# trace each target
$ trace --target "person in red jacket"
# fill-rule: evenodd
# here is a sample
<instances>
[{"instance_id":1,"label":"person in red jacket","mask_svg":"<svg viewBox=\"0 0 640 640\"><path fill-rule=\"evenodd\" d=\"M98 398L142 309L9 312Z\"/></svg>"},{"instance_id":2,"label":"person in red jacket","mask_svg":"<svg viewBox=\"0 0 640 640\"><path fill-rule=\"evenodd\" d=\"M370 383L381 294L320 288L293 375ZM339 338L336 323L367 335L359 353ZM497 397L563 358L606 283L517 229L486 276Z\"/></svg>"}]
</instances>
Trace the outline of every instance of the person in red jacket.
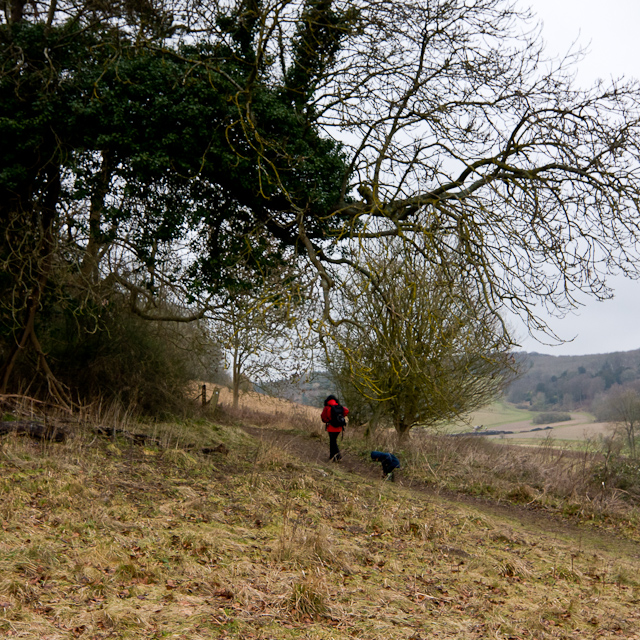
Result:
<instances>
[{"instance_id":1,"label":"person in red jacket","mask_svg":"<svg viewBox=\"0 0 640 640\"><path fill-rule=\"evenodd\" d=\"M345 418L349 412L348 408L340 405L339 401L334 395L329 395L324 402L324 406L321 417L326 426L326 430L329 434L330 446L330 456L328 460L338 462L341 460L341 454L337 443L338 435L343 431L346 424Z\"/></svg>"}]
</instances>

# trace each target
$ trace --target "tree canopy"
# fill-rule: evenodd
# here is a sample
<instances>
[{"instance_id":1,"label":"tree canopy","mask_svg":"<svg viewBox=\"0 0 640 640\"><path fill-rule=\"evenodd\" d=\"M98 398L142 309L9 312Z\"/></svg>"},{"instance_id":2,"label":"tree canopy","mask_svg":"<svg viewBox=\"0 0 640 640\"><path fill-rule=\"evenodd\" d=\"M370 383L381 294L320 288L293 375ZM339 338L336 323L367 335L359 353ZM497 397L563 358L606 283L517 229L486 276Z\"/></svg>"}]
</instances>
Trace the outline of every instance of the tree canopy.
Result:
<instances>
[{"instance_id":1,"label":"tree canopy","mask_svg":"<svg viewBox=\"0 0 640 640\"><path fill-rule=\"evenodd\" d=\"M324 306L313 325L322 336L341 326L339 300L353 273L377 281L358 248L375 246L393 236L441 270L453 296L457 283L445 277L451 259L489 314L519 313L533 330L546 329L535 313L539 303L562 312L573 305L577 291L607 297L606 277L615 270L638 277L638 83L621 79L584 89L574 87L572 69L581 52L559 60L546 60L538 29L529 13L504 0L440 0L433 2L353 0L220 0L205 4L176 0L126 0L115 2L5 1L0 26L0 175L2 390L8 387L16 361L30 349L37 367L48 372L42 325L52 313L69 314L88 332L99 324L101 309L117 294L142 316L157 318L179 305L179 319L199 318L213 305L224 305L229 291L249 288L282 264L316 274Z\"/></svg>"},{"instance_id":2,"label":"tree canopy","mask_svg":"<svg viewBox=\"0 0 640 640\"><path fill-rule=\"evenodd\" d=\"M128 295L135 313L158 319L157 299L179 302L184 311L177 319L198 318L211 304L224 304L224 296L232 290L253 287L264 271L277 268L295 252L297 231L288 218L303 210L313 217L311 236L325 236L336 222L324 214L337 199L346 167L339 143L320 133L298 109L302 99L283 83L273 85L256 50L259 2L217 7L209 28L178 26L162 7L148 4L79 6L62 3L13 5L0 29L0 134L4 142L0 155L0 217L3 232L0 253L3 265L1 322L4 345L1 389L6 389L16 358L31 345L52 382L37 325L53 308L99 322L100 307L117 292ZM293 56L287 73L302 82ZM53 392L62 400L62 389L54 383ZM297 55L307 61L308 50Z\"/></svg>"}]
</instances>

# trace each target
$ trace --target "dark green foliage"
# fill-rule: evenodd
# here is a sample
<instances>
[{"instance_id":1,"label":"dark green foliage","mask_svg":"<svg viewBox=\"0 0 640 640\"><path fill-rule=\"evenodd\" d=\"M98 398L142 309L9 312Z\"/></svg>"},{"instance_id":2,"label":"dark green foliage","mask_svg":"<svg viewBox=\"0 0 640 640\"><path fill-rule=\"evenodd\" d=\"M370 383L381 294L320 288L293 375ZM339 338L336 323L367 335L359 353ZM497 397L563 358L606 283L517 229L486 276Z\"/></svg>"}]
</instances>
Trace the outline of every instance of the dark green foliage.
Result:
<instances>
[{"instance_id":1,"label":"dark green foliage","mask_svg":"<svg viewBox=\"0 0 640 640\"><path fill-rule=\"evenodd\" d=\"M329 234L331 223L325 220L326 211L336 204L345 169L343 157L335 142L322 138L297 113L282 94L255 80L245 92L237 90L247 82L251 68L239 65L234 51L211 42L160 50L113 38L110 33L80 31L73 22L48 31L40 24L22 24L4 28L4 40L10 43L1 62L6 69L19 54L25 60L22 70L3 74L0 80L0 134L4 141L0 166L0 192L3 211L32 211L38 193L46 188L46 166L69 172L74 181L63 195L63 202L82 201L96 192L97 153L109 153L111 184L120 183L124 197L116 206L106 207L97 233L103 242L116 224L127 226L140 258L145 259L154 244L184 237L187 227L209 230L208 241L192 246L200 253L198 272L212 288L223 286L238 256L250 250L253 260L274 258L296 243L294 206L310 212L318 221L309 228L311 236ZM248 124L244 119L249 108L253 119ZM264 237L265 226L272 234ZM247 245L248 236L257 240Z\"/></svg>"},{"instance_id":2,"label":"dark green foliage","mask_svg":"<svg viewBox=\"0 0 640 640\"><path fill-rule=\"evenodd\" d=\"M194 380L212 380L222 370L221 355L199 327L173 323L156 323L143 320L117 304L112 304L100 314L100 326L93 332L85 322L78 326L78 319L68 314L60 314L44 323L46 333L41 340L59 380L76 394L79 400L88 402L96 398L119 401L124 407L132 407L149 415L159 415L168 412L177 412L184 408L184 398L192 393Z\"/></svg>"},{"instance_id":3,"label":"dark green foliage","mask_svg":"<svg viewBox=\"0 0 640 640\"><path fill-rule=\"evenodd\" d=\"M288 70L285 91L287 98L298 107L304 106L311 98L317 82L324 70L331 62L339 50L341 41L355 23L358 13L356 7L350 7L344 14L333 9L331 0L308 0L299 24L294 44L293 63Z\"/></svg>"},{"instance_id":4,"label":"dark green foliage","mask_svg":"<svg viewBox=\"0 0 640 640\"><path fill-rule=\"evenodd\" d=\"M126 342L125 326L136 327L135 348L146 344L140 323L119 309L117 331L107 310L127 292L133 309L144 314L161 306L194 308L206 299L257 286L263 273L286 264L293 275L298 247L297 217L304 211L308 237L331 237L342 220L326 214L336 206L345 177L345 157L338 144L320 134L282 83L273 81L256 45L259 3L248 0L217 16L228 37L215 31L169 45L170 17L150 5L120 14L118 8L103 7L87 22L83 15L47 25L36 14L0 26L0 232L0 391L20 385L50 386L54 375L82 396L111 384L78 384L74 371L95 368L106 371L101 363L110 362L115 380L135 375L126 360L104 356L112 347L118 354L112 335ZM313 19L322 22L322 10L330 17L318 37L328 43L317 52L336 51L344 20L325 3ZM162 363L141 354L131 358L142 381L146 364L162 371ZM62 388L55 385L57 399L64 400ZM304 65L314 56L307 50ZM46 380L34 381L44 371Z\"/></svg>"}]
</instances>

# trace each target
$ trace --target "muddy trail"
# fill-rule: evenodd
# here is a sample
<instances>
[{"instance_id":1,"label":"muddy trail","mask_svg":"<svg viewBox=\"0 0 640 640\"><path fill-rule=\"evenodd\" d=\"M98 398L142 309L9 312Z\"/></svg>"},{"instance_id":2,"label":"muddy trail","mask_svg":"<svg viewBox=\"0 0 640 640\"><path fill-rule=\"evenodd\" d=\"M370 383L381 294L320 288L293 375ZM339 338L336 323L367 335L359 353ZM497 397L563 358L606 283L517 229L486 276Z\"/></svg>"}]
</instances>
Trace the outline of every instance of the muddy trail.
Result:
<instances>
[{"instance_id":1,"label":"muddy trail","mask_svg":"<svg viewBox=\"0 0 640 640\"><path fill-rule=\"evenodd\" d=\"M590 522L581 521L577 518L570 519L538 506L495 501L489 498L454 492L407 477L400 470L394 479L397 485L436 499L445 507L449 505L453 508L463 506L472 508L485 515L499 518L515 528L529 533L573 540L581 547L588 547L595 551L612 551L633 558L640 558L640 543ZM328 460L328 440L298 432L260 427L243 426L243 430L254 438L279 447L302 462L315 465L328 471L337 464ZM342 472L381 482L386 482L382 474L380 465L371 461L366 461L342 449L342 459L338 466Z\"/></svg>"}]
</instances>

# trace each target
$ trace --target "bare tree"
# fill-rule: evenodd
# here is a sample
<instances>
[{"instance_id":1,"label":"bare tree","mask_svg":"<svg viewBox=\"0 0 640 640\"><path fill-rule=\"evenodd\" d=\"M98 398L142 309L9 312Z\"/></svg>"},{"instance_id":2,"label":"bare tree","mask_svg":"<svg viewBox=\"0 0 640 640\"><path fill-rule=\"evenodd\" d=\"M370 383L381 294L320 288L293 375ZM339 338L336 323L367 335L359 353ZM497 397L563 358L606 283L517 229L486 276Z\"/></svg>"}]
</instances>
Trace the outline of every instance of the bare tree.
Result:
<instances>
[{"instance_id":1,"label":"bare tree","mask_svg":"<svg viewBox=\"0 0 640 640\"><path fill-rule=\"evenodd\" d=\"M285 338L283 318L267 304L247 296L236 296L231 299L229 305L217 321L213 321L212 326L218 341L226 354L227 368L231 373L233 404L234 409L238 408L239 396L243 383L250 383L270 373L273 368L277 368Z\"/></svg>"},{"instance_id":2,"label":"bare tree","mask_svg":"<svg viewBox=\"0 0 640 640\"><path fill-rule=\"evenodd\" d=\"M209 313L209 323L226 355L228 369L232 376L233 409L238 408L239 396L243 382L257 384L265 391L277 380L299 376L308 369L314 349L313 345L314 333L305 332L303 322L307 309L303 299L295 294L296 288L288 281L291 275L281 269L265 278L263 285L258 289L236 292L228 297L224 305L214 313Z\"/></svg>"},{"instance_id":3,"label":"bare tree","mask_svg":"<svg viewBox=\"0 0 640 640\"><path fill-rule=\"evenodd\" d=\"M607 298L606 276L615 268L632 277L638 277L638 181L639 83L620 80L583 90L573 86L573 65L583 57L578 51L558 61L546 60L536 24L511 3L498 0L472 1L357 3L359 28L347 37L334 65L317 80L314 102L315 120L348 145L351 170L343 185L343 197L331 214L348 217L333 244L309 238L309 254L323 274L327 299L343 273L338 267L355 266L339 252L346 238L362 243L393 234L410 244L418 236L425 240L420 249L428 260L441 264L452 251L472 269L490 310L509 309L521 315L532 331L547 330L534 309L538 303L562 313L574 306L576 292L586 292L599 298ZM301 214L300 233L304 239L307 219Z\"/></svg>"}]
</instances>

